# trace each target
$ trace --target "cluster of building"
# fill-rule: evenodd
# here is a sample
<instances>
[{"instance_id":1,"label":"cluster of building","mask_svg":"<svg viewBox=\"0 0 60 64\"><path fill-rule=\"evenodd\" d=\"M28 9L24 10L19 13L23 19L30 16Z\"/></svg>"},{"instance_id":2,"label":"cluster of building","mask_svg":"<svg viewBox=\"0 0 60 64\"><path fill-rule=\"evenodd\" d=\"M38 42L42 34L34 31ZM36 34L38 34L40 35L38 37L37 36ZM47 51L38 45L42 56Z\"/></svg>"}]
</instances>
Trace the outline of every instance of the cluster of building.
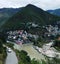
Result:
<instances>
[{"instance_id":1,"label":"cluster of building","mask_svg":"<svg viewBox=\"0 0 60 64\"><path fill-rule=\"evenodd\" d=\"M30 42L30 39L33 39L34 38L35 40L37 40L39 36L39 35L36 35L36 34L31 34L31 33L29 33L26 31L25 30L15 30L15 31L9 31L7 33L8 36L7 36L7 43L9 41L15 42L19 44L28 43ZM48 26L43 26L43 29L46 29L44 30L44 33L42 32L43 34L42 35L47 38L47 36L50 38L52 34L53 36L60 35L60 30L59 27L56 25L55 26L49 25ZM29 39L29 38L31 38ZM47 39L48 40L48 39ZM50 39L49 39L50 40Z\"/></svg>"},{"instance_id":2,"label":"cluster of building","mask_svg":"<svg viewBox=\"0 0 60 64\"><path fill-rule=\"evenodd\" d=\"M15 31L8 31L7 34L8 35L7 38L7 42L12 41L12 42L16 42L17 44L21 44L29 42L27 36L27 32L23 30L17 30Z\"/></svg>"},{"instance_id":3,"label":"cluster of building","mask_svg":"<svg viewBox=\"0 0 60 64\"><path fill-rule=\"evenodd\" d=\"M37 35L33 35L29 33L26 32L28 31L20 30L16 30L14 31L8 31L7 34L7 42L10 42L8 41L14 42L18 44L30 43L31 41L28 39L31 38L37 39L39 37Z\"/></svg>"},{"instance_id":4,"label":"cluster of building","mask_svg":"<svg viewBox=\"0 0 60 64\"><path fill-rule=\"evenodd\" d=\"M47 32L44 33L49 36L54 35L52 36L60 35L60 30L58 26L59 25L51 26L53 25L49 25L45 27L47 31Z\"/></svg>"}]
</instances>

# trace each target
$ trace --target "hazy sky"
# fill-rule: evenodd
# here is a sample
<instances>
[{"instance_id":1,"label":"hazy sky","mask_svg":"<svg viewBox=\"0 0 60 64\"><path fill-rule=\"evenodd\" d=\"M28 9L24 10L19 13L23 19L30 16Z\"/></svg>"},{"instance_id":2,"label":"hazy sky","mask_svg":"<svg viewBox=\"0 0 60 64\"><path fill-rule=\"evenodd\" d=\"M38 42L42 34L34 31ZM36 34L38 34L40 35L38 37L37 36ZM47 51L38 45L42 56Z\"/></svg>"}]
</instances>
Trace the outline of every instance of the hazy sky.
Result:
<instances>
[{"instance_id":1,"label":"hazy sky","mask_svg":"<svg viewBox=\"0 0 60 64\"><path fill-rule=\"evenodd\" d=\"M0 0L0 8L7 7L5 8L11 7L16 8L26 6L28 4L32 4L37 6L45 10L50 9L55 9L60 8L60 0Z\"/></svg>"}]
</instances>

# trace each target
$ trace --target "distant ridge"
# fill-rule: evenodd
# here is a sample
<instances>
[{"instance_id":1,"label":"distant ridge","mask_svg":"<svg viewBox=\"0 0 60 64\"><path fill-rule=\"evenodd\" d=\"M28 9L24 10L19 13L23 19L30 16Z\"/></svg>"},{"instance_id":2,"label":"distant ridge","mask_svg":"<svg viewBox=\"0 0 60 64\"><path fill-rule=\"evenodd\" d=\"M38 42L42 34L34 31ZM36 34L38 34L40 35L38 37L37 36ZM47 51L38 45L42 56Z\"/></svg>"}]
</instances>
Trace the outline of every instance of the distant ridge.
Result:
<instances>
[{"instance_id":1,"label":"distant ridge","mask_svg":"<svg viewBox=\"0 0 60 64\"><path fill-rule=\"evenodd\" d=\"M16 13L20 10L22 9L19 8L1 8L0 11L0 28L2 24L3 25L7 19L14 15Z\"/></svg>"},{"instance_id":2,"label":"distant ridge","mask_svg":"<svg viewBox=\"0 0 60 64\"><path fill-rule=\"evenodd\" d=\"M60 16L60 9L56 9L54 10L47 10L47 12L48 12L55 15Z\"/></svg>"}]
</instances>

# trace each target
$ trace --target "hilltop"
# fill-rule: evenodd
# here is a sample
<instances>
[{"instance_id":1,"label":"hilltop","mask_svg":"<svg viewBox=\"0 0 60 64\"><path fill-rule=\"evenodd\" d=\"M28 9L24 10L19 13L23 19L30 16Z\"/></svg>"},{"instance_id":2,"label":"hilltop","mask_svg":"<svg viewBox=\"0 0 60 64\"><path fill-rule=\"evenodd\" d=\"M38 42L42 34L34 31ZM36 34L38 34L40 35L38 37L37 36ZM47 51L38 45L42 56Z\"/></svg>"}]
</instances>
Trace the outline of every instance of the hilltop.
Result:
<instances>
[{"instance_id":1,"label":"hilltop","mask_svg":"<svg viewBox=\"0 0 60 64\"><path fill-rule=\"evenodd\" d=\"M30 4L25 7L20 10L22 11L20 11L15 14L10 18L5 22L7 23L3 23L5 24L1 27L4 29L10 29L8 30L13 29L24 29L27 23L34 23L39 25L40 26L51 24L54 24L58 21L60 21L60 17L59 17L55 15L53 15L37 7L33 5Z\"/></svg>"}]
</instances>

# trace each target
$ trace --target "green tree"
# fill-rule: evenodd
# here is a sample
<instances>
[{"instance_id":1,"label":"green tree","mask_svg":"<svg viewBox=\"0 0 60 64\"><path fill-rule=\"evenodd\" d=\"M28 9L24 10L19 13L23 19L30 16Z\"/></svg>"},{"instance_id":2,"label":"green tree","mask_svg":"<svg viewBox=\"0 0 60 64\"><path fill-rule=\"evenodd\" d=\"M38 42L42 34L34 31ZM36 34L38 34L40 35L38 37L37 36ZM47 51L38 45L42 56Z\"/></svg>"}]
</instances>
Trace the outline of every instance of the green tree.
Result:
<instances>
[{"instance_id":1,"label":"green tree","mask_svg":"<svg viewBox=\"0 0 60 64\"><path fill-rule=\"evenodd\" d=\"M0 41L0 53L4 52L3 51L3 47L1 39Z\"/></svg>"},{"instance_id":2,"label":"green tree","mask_svg":"<svg viewBox=\"0 0 60 64\"><path fill-rule=\"evenodd\" d=\"M31 64L40 64L39 61L38 61L34 59L32 59L31 62Z\"/></svg>"},{"instance_id":3,"label":"green tree","mask_svg":"<svg viewBox=\"0 0 60 64\"><path fill-rule=\"evenodd\" d=\"M31 60L26 51L23 50L19 52L19 60L20 60L19 64L31 64Z\"/></svg>"}]
</instances>

